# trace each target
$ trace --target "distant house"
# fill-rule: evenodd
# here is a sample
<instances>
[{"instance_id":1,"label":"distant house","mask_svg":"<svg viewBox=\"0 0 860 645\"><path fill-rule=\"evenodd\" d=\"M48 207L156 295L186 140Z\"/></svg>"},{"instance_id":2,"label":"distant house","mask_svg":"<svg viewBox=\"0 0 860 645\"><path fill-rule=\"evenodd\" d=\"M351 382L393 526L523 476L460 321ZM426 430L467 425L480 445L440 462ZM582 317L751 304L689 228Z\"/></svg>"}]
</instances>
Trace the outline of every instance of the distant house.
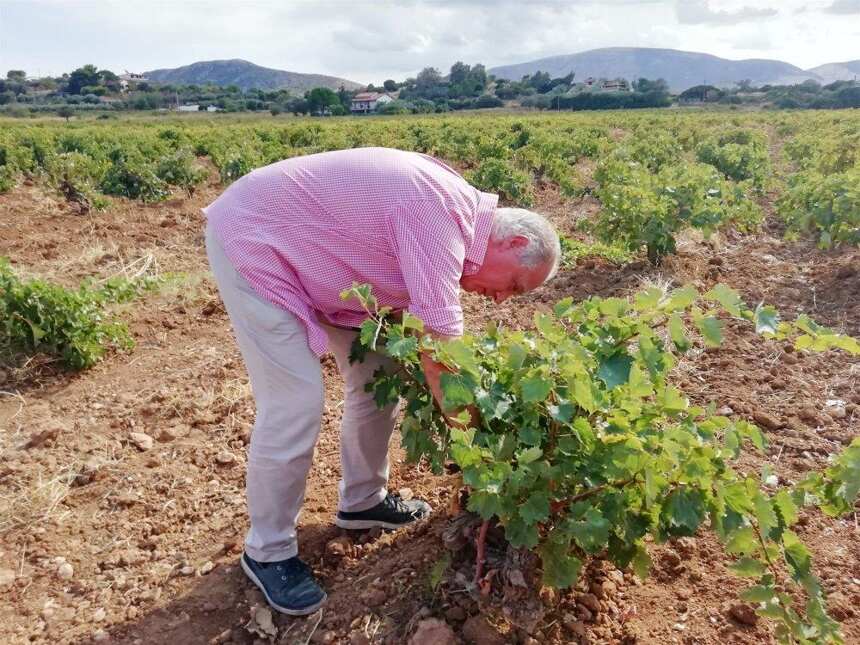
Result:
<instances>
[{"instance_id":1,"label":"distant house","mask_svg":"<svg viewBox=\"0 0 860 645\"><path fill-rule=\"evenodd\" d=\"M626 92L630 90L630 86L626 79L615 79L611 80L602 80L600 84L600 89L604 91L621 91Z\"/></svg>"},{"instance_id":2,"label":"distant house","mask_svg":"<svg viewBox=\"0 0 860 645\"><path fill-rule=\"evenodd\" d=\"M143 74L133 73L126 70L124 74L118 75L121 91L127 91L132 83L140 83L150 81Z\"/></svg>"},{"instance_id":3,"label":"distant house","mask_svg":"<svg viewBox=\"0 0 860 645\"><path fill-rule=\"evenodd\" d=\"M200 110L200 106L196 104L186 104L182 105L176 106L176 110L180 112L196 112Z\"/></svg>"},{"instance_id":4,"label":"distant house","mask_svg":"<svg viewBox=\"0 0 860 645\"><path fill-rule=\"evenodd\" d=\"M391 96L385 93L367 92L362 92L357 94L353 97L350 109L352 113L364 113L376 111L379 106L394 100Z\"/></svg>"},{"instance_id":5,"label":"distant house","mask_svg":"<svg viewBox=\"0 0 860 645\"><path fill-rule=\"evenodd\" d=\"M218 107L214 105L208 105L206 109L207 112L217 112L222 110Z\"/></svg>"},{"instance_id":6,"label":"distant house","mask_svg":"<svg viewBox=\"0 0 860 645\"><path fill-rule=\"evenodd\" d=\"M588 77L583 82L574 84L573 89L578 92L586 91L589 92L595 91L608 92L625 92L630 91L630 86L627 80L622 78L616 79L611 79Z\"/></svg>"}]
</instances>

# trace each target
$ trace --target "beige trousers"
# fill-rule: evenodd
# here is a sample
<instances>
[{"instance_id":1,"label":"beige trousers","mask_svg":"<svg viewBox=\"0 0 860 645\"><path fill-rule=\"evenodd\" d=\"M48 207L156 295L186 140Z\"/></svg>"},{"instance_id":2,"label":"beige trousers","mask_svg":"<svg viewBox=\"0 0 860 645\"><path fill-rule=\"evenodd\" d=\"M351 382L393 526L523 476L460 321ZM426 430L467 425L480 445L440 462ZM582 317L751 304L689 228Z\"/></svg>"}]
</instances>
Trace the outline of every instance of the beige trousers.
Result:
<instances>
[{"instance_id":1,"label":"beige trousers","mask_svg":"<svg viewBox=\"0 0 860 645\"><path fill-rule=\"evenodd\" d=\"M320 429L324 400L322 371L318 357L309 349L306 328L299 318L260 297L230 263L216 235L207 226L206 241L208 258L248 371L256 406L256 417L249 448L246 488L250 522L244 548L251 558L264 562L279 561L297 555L296 526L305 495L306 481ZM356 332L326 325L329 345L344 381L344 400L341 428L342 478L339 485L339 510L352 512L365 510L384 500L389 471L388 446L397 416L397 405L379 410L364 387L379 366L390 366L389 360L377 354L368 354L363 363L350 365L347 357Z\"/></svg>"}]
</instances>

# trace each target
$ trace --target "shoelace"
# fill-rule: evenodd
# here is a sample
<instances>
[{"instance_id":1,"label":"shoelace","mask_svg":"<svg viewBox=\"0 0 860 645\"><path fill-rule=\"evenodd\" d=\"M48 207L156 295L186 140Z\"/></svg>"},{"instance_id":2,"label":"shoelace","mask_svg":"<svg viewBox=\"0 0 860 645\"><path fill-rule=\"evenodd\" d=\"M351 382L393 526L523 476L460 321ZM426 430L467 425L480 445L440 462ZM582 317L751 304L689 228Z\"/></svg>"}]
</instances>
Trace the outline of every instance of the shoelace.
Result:
<instances>
[{"instance_id":1,"label":"shoelace","mask_svg":"<svg viewBox=\"0 0 860 645\"><path fill-rule=\"evenodd\" d=\"M412 515L414 514L398 495L388 494L384 501L384 502L387 507L397 513Z\"/></svg>"}]
</instances>

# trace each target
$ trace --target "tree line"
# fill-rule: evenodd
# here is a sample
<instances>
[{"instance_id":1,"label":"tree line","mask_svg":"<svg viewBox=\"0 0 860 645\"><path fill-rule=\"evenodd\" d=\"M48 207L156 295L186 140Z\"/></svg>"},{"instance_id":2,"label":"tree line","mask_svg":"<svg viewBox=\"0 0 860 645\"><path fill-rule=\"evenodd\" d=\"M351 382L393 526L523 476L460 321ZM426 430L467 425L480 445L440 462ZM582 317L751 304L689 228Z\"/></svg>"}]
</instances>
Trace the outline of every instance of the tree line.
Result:
<instances>
[{"instance_id":1,"label":"tree line","mask_svg":"<svg viewBox=\"0 0 860 645\"><path fill-rule=\"evenodd\" d=\"M428 113L513 106L547 110L592 110L666 107L673 104L712 103L728 105L749 105L783 109L860 107L860 82L840 81L823 86L813 80L794 85L766 85L755 88L749 80L740 80L733 89L700 84L673 96L664 79L579 79L574 71L557 78L541 70L516 80L494 78L481 63L470 65L458 60L444 75L438 68L426 67L415 76L401 81L387 79L379 85L371 84L359 90L318 87L302 92L286 89L241 89L235 85L158 83L141 79L123 79L112 71L89 64L57 77L29 78L23 70L9 70L5 79L0 79L0 112L15 115L44 112L58 112L67 118L81 110L162 110L190 104L226 112L268 111L273 115L284 113L336 116L350 113L351 103L358 92L386 93L395 100L380 105L376 111L385 114Z\"/></svg>"}]
</instances>

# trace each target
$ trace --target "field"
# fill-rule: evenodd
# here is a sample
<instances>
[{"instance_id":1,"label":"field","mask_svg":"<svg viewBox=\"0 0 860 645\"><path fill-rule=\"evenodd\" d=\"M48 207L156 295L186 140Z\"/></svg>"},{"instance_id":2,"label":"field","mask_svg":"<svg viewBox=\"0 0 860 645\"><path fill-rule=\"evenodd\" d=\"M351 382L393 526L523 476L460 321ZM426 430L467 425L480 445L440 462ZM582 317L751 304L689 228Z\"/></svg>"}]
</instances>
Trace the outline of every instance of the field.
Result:
<instances>
[{"instance_id":1,"label":"field","mask_svg":"<svg viewBox=\"0 0 860 645\"><path fill-rule=\"evenodd\" d=\"M49 121L0 123L0 257L8 257L14 275L75 289L84 281L114 294L93 300L127 326L135 347L112 346L98 329L88 336L109 344L103 357L90 345L49 344L51 328L9 316L0 345L0 642L235 643L406 643L429 616L443 619L465 643L770 643L776 640L774 622L753 613L737 596L749 583L731 572L723 546L711 530L645 543L653 567L645 580L599 556L588 561L574 590L560 591L491 578L484 594L470 586L476 551L456 540L463 479L452 467L435 476L427 462L409 464L397 438L393 439L391 487L428 500L437 511L429 522L399 533L346 533L333 526L339 475L338 431L343 392L332 357L325 356L326 409L299 531L300 549L330 592L322 614L266 624L263 598L236 566L245 530L244 465L254 406L240 355L207 267L201 210L231 181L256 167L285 157L347 147L381 145L427 152L448 162L476 185L546 214L566 237L564 267L549 284L499 305L464 293L468 332L480 334L490 321L525 330L562 298L628 297L649 288L730 286L749 304L772 304L789 320L802 313L837 332L860 338L860 114L855 111L768 113L645 111L580 114L297 120L166 119L71 123ZM669 379L692 403L759 426L768 441L765 451L742 450L735 469L786 486L824 468L860 434L860 358L835 347L812 353L792 340L764 338L741 320L721 315L723 347L715 348L691 331L691 349L679 357ZM809 548L831 613L847 643L860 642L860 535L852 499L850 511L835 518L812 506L800 508L793 530ZM506 558L502 534L495 531L487 545ZM73 333L90 334L83 322Z\"/></svg>"}]
</instances>

